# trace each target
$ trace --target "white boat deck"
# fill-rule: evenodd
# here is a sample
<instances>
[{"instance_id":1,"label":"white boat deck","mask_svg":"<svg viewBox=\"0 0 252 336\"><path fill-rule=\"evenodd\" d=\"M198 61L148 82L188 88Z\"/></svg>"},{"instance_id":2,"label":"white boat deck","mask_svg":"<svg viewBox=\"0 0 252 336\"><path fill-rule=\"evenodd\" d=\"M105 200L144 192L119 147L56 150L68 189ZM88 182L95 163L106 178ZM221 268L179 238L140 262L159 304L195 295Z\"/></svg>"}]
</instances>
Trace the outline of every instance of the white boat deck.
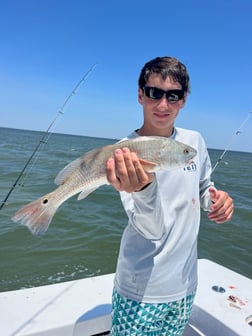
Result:
<instances>
[{"instance_id":1,"label":"white boat deck","mask_svg":"<svg viewBox=\"0 0 252 336\"><path fill-rule=\"evenodd\" d=\"M109 334L110 322L111 300L114 274L101 276L51 285L0 293L0 336L85 336ZM214 263L208 260L201 259L199 263L199 285L189 325L183 336L252 336L252 280ZM217 286L217 292L211 288ZM223 293L221 288L225 290Z\"/></svg>"},{"instance_id":2,"label":"white boat deck","mask_svg":"<svg viewBox=\"0 0 252 336\"><path fill-rule=\"evenodd\" d=\"M198 288L189 325L183 336L203 335L208 336L252 336L252 280L208 260L199 260L199 281ZM212 287L217 287L219 292L214 291Z\"/></svg>"}]
</instances>

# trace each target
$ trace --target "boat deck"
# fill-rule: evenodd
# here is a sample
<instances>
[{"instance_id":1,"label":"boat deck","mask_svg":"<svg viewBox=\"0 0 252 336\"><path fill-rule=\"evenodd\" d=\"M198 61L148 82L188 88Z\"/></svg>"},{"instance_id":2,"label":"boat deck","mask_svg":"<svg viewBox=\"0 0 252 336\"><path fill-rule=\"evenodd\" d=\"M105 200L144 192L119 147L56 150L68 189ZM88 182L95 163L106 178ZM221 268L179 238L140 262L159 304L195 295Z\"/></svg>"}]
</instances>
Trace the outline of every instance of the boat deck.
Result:
<instances>
[{"instance_id":1,"label":"boat deck","mask_svg":"<svg viewBox=\"0 0 252 336\"><path fill-rule=\"evenodd\" d=\"M101 276L51 285L0 293L0 320L1 336L92 336L109 335L112 290L114 274ZM199 267L199 284L189 325L185 331L183 336L238 336L252 336L252 280L208 260L201 259L198 263Z\"/></svg>"}]
</instances>

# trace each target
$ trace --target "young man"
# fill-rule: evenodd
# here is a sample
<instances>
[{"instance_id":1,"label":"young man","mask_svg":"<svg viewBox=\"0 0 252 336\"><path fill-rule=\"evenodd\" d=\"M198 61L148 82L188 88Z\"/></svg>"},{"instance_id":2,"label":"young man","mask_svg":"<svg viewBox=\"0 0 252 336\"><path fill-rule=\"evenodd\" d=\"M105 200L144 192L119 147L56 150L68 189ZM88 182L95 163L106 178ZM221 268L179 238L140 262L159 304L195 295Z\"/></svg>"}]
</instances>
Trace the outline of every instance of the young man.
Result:
<instances>
[{"instance_id":1,"label":"young man","mask_svg":"<svg viewBox=\"0 0 252 336\"><path fill-rule=\"evenodd\" d=\"M206 146L202 137L198 132L175 127L174 123L180 109L184 107L190 89L189 78L186 68L180 61L171 57L158 57L145 64L139 78L138 99L143 108L144 124L127 138L143 136L159 136L170 137L193 147L198 151L193 163L184 168L148 174L143 169L135 153L130 152L127 148L115 150L114 157L107 161L107 179L120 192L123 205L128 216L129 222L123 233L115 278L112 307L112 322L111 335L181 335L188 321L197 285L197 240L200 222L200 207L209 211L208 218L217 223L223 223L231 219L233 212L233 201L226 192L214 189L211 179L211 165Z\"/></svg>"}]
</instances>

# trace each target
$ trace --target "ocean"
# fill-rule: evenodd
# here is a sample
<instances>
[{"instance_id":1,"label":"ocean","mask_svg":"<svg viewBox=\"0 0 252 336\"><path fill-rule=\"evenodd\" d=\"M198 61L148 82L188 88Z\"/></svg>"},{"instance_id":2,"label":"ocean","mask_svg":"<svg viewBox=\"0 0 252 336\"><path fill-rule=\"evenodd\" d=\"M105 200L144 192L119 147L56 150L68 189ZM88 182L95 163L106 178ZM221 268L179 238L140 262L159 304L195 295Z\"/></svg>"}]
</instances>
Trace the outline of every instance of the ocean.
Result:
<instances>
[{"instance_id":1,"label":"ocean","mask_svg":"<svg viewBox=\"0 0 252 336\"><path fill-rule=\"evenodd\" d=\"M52 134L47 141L42 141L43 133L34 131L0 128L0 205L8 194L37 145L41 143L41 149L38 156L31 161L22 177L11 193L6 203L0 211L0 291L4 291L55 283L111 273L115 272L121 235L127 223L127 219L121 204L118 193L110 186L103 186L82 201L78 201L75 195L60 207L45 235L39 238L32 236L28 229L11 221L11 216L23 205L55 189L54 179L60 169L68 163L91 149L114 143L117 139L110 139L60 134ZM208 220L206 213L202 210L202 218L199 236L199 258L209 259L227 267L252 279L252 153L228 151L212 176L217 188L227 191L233 199L235 204L235 211L231 222L219 225ZM218 161L223 151L208 149L213 166Z\"/></svg>"}]
</instances>

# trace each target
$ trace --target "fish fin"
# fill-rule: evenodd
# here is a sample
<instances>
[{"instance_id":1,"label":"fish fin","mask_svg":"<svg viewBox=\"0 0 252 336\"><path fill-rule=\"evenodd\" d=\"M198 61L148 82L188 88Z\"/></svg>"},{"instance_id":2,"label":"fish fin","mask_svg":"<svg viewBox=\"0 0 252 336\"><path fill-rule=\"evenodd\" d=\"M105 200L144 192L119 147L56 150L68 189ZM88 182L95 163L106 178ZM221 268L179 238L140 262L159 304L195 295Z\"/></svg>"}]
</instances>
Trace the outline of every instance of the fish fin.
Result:
<instances>
[{"instance_id":1,"label":"fish fin","mask_svg":"<svg viewBox=\"0 0 252 336\"><path fill-rule=\"evenodd\" d=\"M83 190L79 195L77 199L80 200L84 199L85 198L99 187L96 187L98 186L87 189Z\"/></svg>"},{"instance_id":2,"label":"fish fin","mask_svg":"<svg viewBox=\"0 0 252 336\"><path fill-rule=\"evenodd\" d=\"M156 163L146 160L142 159L139 159L140 162L144 169L145 170L148 172L153 172L154 168L156 167Z\"/></svg>"},{"instance_id":3,"label":"fish fin","mask_svg":"<svg viewBox=\"0 0 252 336\"><path fill-rule=\"evenodd\" d=\"M44 234L47 230L52 219L58 207L52 205L52 201L48 198L49 194L48 194L30 203L23 207L12 216L12 220L15 222L19 222L22 225L27 226L31 233L36 236L40 236Z\"/></svg>"},{"instance_id":4,"label":"fish fin","mask_svg":"<svg viewBox=\"0 0 252 336\"><path fill-rule=\"evenodd\" d=\"M79 195L77 199L80 200L84 199L85 198L94 191L103 185L109 185L109 183L107 179L105 174L104 173L100 175L99 178L96 179L95 183L91 183L90 185L86 185Z\"/></svg>"},{"instance_id":5,"label":"fish fin","mask_svg":"<svg viewBox=\"0 0 252 336\"><path fill-rule=\"evenodd\" d=\"M101 152L99 148L98 149L94 149L88 152L87 153L71 162L62 169L58 174L54 180L55 184L60 185L66 182L66 180L71 173L76 169L79 169L84 170L88 172L90 168L90 164L95 161L97 155Z\"/></svg>"},{"instance_id":6,"label":"fish fin","mask_svg":"<svg viewBox=\"0 0 252 336\"><path fill-rule=\"evenodd\" d=\"M75 160L71 162L60 171L56 177L54 181L55 184L60 185L64 183L66 179L67 176L74 170L78 167L79 167L82 161L83 161L82 157L80 157Z\"/></svg>"}]
</instances>

